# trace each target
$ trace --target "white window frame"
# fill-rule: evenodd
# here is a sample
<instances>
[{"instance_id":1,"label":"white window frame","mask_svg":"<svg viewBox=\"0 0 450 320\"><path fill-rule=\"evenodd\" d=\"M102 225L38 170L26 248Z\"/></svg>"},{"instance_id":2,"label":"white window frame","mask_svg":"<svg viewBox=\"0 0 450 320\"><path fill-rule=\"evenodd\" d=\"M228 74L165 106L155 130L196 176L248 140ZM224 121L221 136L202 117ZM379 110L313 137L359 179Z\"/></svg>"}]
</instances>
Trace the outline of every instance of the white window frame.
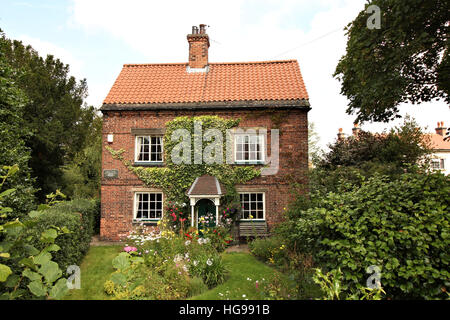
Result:
<instances>
[{"instance_id":1,"label":"white window frame","mask_svg":"<svg viewBox=\"0 0 450 320\"><path fill-rule=\"evenodd\" d=\"M241 217L240 221L265 221L266 215L266 199L265 192L261 192L257 191L253 192L249 191L250 192L238 192L240 199L241 211ZM242 218L244 212L243 211L243 205L241 202L241 195L245 195L243 194L248 194L250 198L251 196L251 194L262 194L263 212L263 219L254 217L255 218L251 219L250 218L246 219ZM251 203L251 201L248 202Z\"/></svg>"},{"instance_id":2,"label":"white window frame","mask_svg":"<svg viewBox=\"0 0 450 320\"><path fill-rule=\"evenodd\" d=\"M136 221L158 221L163 219L164 215L164 193L162 192L156 192L140 191L136 191L135 193L134 191L133 206L133 220ZM139 203L138 202L138 195L140 194L148 194L149 196L149 204L150 202L150 195L153 194L160 194L161 196L161 217L159 218L137 218L138 208ZM150 204L149 206L149 216L150 214Z\"/></svg>"},{"instance_id":3,"label":"white window frame","mask_svg":"<svg viewBox=\"0 0 450 320\"><path fill-rule=\"evenodd\" d=\"M445 159L438 158L434 158L432 159L431 160L431 169L434 170L445 170ZM436 168L433 167L434 164L437 164L438 167Z\"/></svg>"},{"instance_id":4,"label":"white window frame","mask_svg":"<svg viewBox=\"0 0 450 320\"><path fill-rule=\"evenodd\" d=\"M164 149L163 136L161 135L136 135L135 138L135 162L138 163L163 163L164 161ZM141 138L148 138L150 142L149 147L150 148L149 153L149 160L139 160L140 151L138 147L138 139ZM151 142L151 138L160 138L161 146L161 160L151 160L151 146L152 146Z\"/></svg>"},{"instance_id":5,"label":"white window frame","mask_svg":"<svg viewBox=\"0 0 450 320\"><path fill-rule=\"evenodd\" d=\"M238 133L234 135L234 162L237 164L253 164L251 163L260 164L264 164L265 162L265 150L266 152L264 135L260 134L240 133ZM238 151L237 149L238 145L237 141L238 137L248 137L248 138L250 142L251 137L257 137L260 147L260 155L261 159L259 160L238 160L237 157ZM249 152L257 152L255 151L248 150L249 154L251 153ZM240 151L241 155L244 151Z\"/></svg>"}]
</instances>

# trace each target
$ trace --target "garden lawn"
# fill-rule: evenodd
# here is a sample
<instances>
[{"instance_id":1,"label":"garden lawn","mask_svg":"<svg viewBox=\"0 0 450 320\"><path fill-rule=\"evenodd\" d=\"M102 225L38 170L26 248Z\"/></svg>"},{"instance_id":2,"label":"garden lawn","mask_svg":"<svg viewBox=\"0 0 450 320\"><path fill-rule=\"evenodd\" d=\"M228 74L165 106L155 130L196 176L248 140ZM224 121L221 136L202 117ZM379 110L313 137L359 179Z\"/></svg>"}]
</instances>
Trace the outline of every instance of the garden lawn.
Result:
<instances>
[{"instance_id":1,"label":"garden lawn","mask_svg":"<svg viewBox=\"0 0 450 320\"><path fill-rule=\"evenodd\" d=\"M270 279L275 273L285 278L286 276L258 260L250 254L246 253L225 253L222 255L229 271L226 282L199 295L192 297L193 300L226 300L261 299L262 297L256 287L255 280ZM110 298L104 292L104 284L114 270L112 266L112 260L117 254L123 250L123 246L91 246L81 265L81 289L77 290L71 290L69 294L63 299L68 300L105 300Z\"/></svg>"},{"instance_id":2,"label":"garden lawn","mask_svg":"<svg viewBox=\"0 0 450 320\"><path fill-rule=\"evenodd\" d=\"M229 271L227 279L224 283L199 295L195 296L189 299L196 300L224 300L228 299L233 300L242 300L246 299L253 300L258 300L263 299L255 284L256 280L268 279L277 274L281 277L286 279L285 275L261 262L249 253L224 253L222 256Z\"/></svg>"},{"instance_id":3,"label":"garden lawn","mask_svg":"<svg viewBox=\"0 0 450 320\"><path fill-rule=\"evenodd\" d=\"M112 259L117 256L117 254L123 250L123 246L91 246L80 267L81 271L81 289L74 289L63 299L68 300L104 300L109 298L104 292L104 284L114 270L112 266Z\"/></svg>"}]
</instances>

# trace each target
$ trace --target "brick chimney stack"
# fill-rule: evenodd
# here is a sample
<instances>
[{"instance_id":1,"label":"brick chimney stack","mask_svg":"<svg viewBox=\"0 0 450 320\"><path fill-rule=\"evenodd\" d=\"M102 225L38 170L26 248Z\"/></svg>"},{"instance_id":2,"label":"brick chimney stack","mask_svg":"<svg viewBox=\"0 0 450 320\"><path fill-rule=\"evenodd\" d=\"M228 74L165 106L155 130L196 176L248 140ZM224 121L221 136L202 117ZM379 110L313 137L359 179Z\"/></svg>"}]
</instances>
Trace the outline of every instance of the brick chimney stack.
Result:
<instances>
[{"instance_id":1,"label":"brick chimney stack","mask_svg":"<svg viewBox=\"0 0 450 320\"><path fill-rule=\"evenodd\" d=\"M358 137L358 135L361 130L358 124L359 123L354 123L354 128L352 128L353 135L356 137L357 135Z\"/></svg>"},{"instance_id":2,"label":"brick chimney stack","mask_svg":"<svg viewBox=\"0 0 450 320\"><path fill-rule=\"evenodd\" d=\"M448 129L444 127L444 122L442 121L437 123L437 128L435 128L436 133L442 136L444 136L446 133L446 129Z\"/></svg>"},{"instance_id":3,"label":"brick chimney stack","mask_svg":"<svg viewBox=\"0 0 450 320\"><path fill-rule=\"evenodd\" d=\"M339 141L343 140L345 138L345 134L343 133L343 129L341 128L339 128L339 133L337 134L338 138Z\"/></svg>"},{"instance_id":4,"label":"brick chimney stack","mask_svg":"<svg viewBox=\"0 0 450 320\"><path fill-rule=\"evenodd\" d=\"M210 45L209 41L209 37L206 33L206 24L200 24L199 27L195 26L192 27L192 33L187 35L187 39L189 44L189 67L193 69L200 69L205 68L208 64L208 49Z\"/></svg>"}]
</instances>

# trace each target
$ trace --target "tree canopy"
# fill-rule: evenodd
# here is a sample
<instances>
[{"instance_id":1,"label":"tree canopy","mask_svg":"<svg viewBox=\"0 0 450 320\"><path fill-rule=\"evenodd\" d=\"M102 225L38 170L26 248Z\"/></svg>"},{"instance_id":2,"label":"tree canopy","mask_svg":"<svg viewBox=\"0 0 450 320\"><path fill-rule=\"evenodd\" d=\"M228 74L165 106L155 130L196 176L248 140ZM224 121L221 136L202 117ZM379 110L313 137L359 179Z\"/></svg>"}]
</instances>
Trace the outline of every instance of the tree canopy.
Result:
<instances>
[{"instance_id":1,"label":"tree canopy","mask_svg":"<svg viewBox=\"0 0 450 320\"><path fill-rule=\"evenodd\" d=\"M23 92L19 89L13 79L18 73L18 71L9 66L0 49L0 176L5 176L7 170L2 167L18 165L19 171L5 182L3 186L6 189L15 189L15 192L4 198L0 204L11 208L13 212L7 218L14 219L19 217L33 208L35 191L28 162L30 158L30 150L25 146L24 139L30 136L31 132L23 128L23 120L24 108L27 102L27 99ZM0 183L3 179L4 178L0 178Z\"/></svg>"},{"instance_id":2,"label":"tree canopy","mask_svg":"<svg viewBox=\"0 0 450 320\"><path fill-rule=\"evenodd\" d=\"M380 8L380 29L367 27L367 21L372 15L365 10L361 11L355 19L346 28L348 38L346 52L339 62L334 75L341 83L341 91L349 100L347 113L351 114L356 113L358 122L369 121L388 121L398 116L398 105L405 102L416 103L427 102L436 99L443 99L450 104L450 93L449 16L450 0L375 0L370 2L365 6L376 5Z\"/></svg>"},{"instance_id":3,"label":"tree canopy","mask_svg":"<svg viewBox=\"0 0 450 320\"><path fill-rule=\"evenodd\" d=\"M85 79L78 81L69 74L70 67L51 55L43 58L30 46L26 46L21 41L7 39L2 32L0 39L2 45L1 49L7 62L14 68L22 71L14 77L15 83L28 98L23 108L23 129L33 133L25 138L26 146L31 149L31 158L29 162L33 174L37 179L36 185L40 189L37 194L40 200L45 199L45 195L50 193L63 186L63 166L72 160L85 146L88 133L95 114L94 108L86 106L84 100L87 95L87 85Z\"/></svg>"}]
</instances>

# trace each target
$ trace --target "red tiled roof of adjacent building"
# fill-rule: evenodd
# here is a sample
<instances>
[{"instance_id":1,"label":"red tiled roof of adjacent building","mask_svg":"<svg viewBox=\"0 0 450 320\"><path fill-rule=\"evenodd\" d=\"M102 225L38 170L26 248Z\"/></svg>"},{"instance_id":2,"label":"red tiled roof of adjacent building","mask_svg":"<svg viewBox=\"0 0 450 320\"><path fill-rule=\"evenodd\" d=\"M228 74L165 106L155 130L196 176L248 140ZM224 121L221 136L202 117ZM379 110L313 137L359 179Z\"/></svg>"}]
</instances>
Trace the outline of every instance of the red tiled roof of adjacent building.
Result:
<instances>
[{"instance_id":1,"label":"red tiled roof of adjacent building","mask_svg":"<svg viewBox=\"0 0 450 320\"><path fill-rule=\"evenodd\" d=\"M427 134L428 137L430 137L430 141L431 147L433 150L450 150L450 140L445 141L443 136L439 134L435 133L430 133L432 134Z\"/></svg>"},{"instance_id":2,"label":"red tiled roof of adjacent building","mask_svg":"<svg viewBox=\"0 0 450 320\"><path fill-rule=\"evenodd\" d=\"M247 62L225 63L210 63L208 72L188 72L186 63L158 64L126 64L123 68L106 98L103 104L163 104L204 103L250 101L275 101L308 100L308 96L297 60L283 60L281 61Z\"/></svg>"}]
</instances>

